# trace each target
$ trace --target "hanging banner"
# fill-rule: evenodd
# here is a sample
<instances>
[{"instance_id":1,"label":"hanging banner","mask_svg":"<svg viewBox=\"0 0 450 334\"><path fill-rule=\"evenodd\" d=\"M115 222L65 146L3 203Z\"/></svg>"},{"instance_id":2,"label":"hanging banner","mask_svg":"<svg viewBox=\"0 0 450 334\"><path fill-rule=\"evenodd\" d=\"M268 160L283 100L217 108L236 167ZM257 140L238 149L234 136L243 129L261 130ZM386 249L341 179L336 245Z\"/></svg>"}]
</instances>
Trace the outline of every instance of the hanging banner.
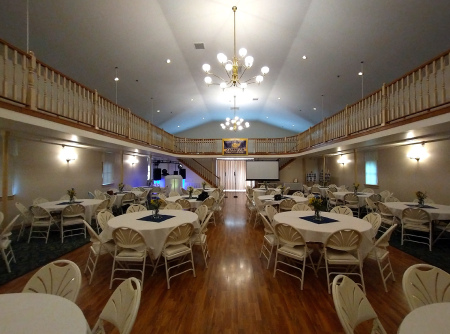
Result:
<instances>
[{"instance_id":1,"label":"hanging banner","mask_svg":"<svg viewBox=\"0 0 450 334\"><path fill-rule=\"evenodd\" d=\"M248 139L246 138L226 138L228 139L223 139L222 150L222 155L226 156L243 155L248 155Z\"/></svg>"}]
</instances>

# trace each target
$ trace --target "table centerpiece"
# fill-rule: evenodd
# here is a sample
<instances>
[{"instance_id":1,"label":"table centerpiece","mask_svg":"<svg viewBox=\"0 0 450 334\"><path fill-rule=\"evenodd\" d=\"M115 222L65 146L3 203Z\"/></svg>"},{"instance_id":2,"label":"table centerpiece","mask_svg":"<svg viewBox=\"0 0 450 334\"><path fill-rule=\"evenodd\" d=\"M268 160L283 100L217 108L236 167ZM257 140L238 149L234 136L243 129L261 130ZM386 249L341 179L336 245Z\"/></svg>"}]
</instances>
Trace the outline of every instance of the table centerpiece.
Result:
<instances>
[{"instance_id":1,"label":"table centerpiece","mask_svg":"<svg viewBox=\"0 0 450 334\"><path fill-rule=\"evenodd\" d=\"M314 220L320 221L321 220L322 220L320 213L320 210L322 206L322 199L318 197L313 197L309 199L309 205L313 207L314 209Z\"/></svg>"},{"instance_id":2,"label":"table centerpiece","mask_svg":"<svg viewBox=\"0 0 450 334\"><path fill-rule=\"evenodd\" d=\"M189 195L189 199L192 199L192 194L194 190L195 189L191 186L187 187L187 190Z\"/></svg>"},{"instance_id":3,"label":"table centerpiece","mask_svg":"<svg viewBox=\"0 0 450 334\"><path fill-rule=\"evenodd\" d=\"M118 184L119 192L123 192L124 186L124 185L122 182Z\"/></svg>"},{"instance_id":4,"label":"table centerpiece","mask_svg":"<svg viewBox=\"0 0 450 334\"><path fill-rule=\"evenodd\" d=\"M70 203L73 203L75 199L76 194L76 190L75 192L74 188L70 188L72 189L67 190L67 194L69 195L69 199Z\"/></svg>"},{"instance_id":5,"label":"table centerpiece","mask_svg":"<svg viewBox=\"0 0 450 334\"><path fill-rule=\"evenodd\" d=\"M356 195L358 191L358 189L360 185L358 182L356 182L353 184L354 188L354 194Z\"/></svg>"},{"instance_id":6,"label":"table centerpiece","mask_svg":"<svg viewBox=\"0 0 450 334\"><path fill-rule=\"evenodd\" d=\"M163 201L159 198L155 198L157 199L152 199L150 202L149 208L154 211L153 212L152 218L157 219L160 217L159 213L160 207L163 203Z\"/></svg>"},{"instance_id":7,"label":"table centerpiece","mask_svg":"<svg viewBox=\"0 0 450 334\"><path fill-rule=\"evenodd\" d=\"M425 198L427 197L426 193L421 191L417 191L416 194L416 196L418 200L418 207L424 207L425 202Z\"/></svg>"}]
</instances>

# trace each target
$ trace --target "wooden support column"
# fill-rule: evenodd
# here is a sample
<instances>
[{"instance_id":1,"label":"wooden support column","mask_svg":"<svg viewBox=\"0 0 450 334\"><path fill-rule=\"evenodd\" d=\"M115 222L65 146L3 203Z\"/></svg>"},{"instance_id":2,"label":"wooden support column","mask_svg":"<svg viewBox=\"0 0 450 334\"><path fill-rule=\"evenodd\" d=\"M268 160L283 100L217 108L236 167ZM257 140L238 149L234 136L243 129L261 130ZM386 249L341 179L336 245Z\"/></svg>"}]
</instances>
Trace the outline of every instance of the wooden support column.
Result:
<instances>
[{"instance_id":1,"label":"wooden support column","mask_svg":"<svg viewBox=\"0 0 450 334\"><path fill-rule=\"evenodd\" d=\"M8 171L9 141L9 137L10 133L7 131L3 131L1 132L2 140L2 211L5 217L7 217L7 211L8 191Z\"/></svg>"}]
</instances>

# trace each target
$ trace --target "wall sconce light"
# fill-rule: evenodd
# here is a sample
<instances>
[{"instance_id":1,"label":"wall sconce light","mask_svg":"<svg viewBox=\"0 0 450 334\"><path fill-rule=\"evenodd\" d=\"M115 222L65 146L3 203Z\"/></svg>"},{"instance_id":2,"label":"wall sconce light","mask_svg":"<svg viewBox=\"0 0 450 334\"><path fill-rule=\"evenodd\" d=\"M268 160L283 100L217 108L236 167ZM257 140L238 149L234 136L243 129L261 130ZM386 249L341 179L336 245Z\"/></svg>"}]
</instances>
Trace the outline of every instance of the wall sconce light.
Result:
<instances>
[{"instance_id":1,"label":"wall sconce light","mask_svg":"<svg viewBox=\"0 0 450 334\"><path fill-rule=\"evenodd\" d=\"M415 159L418 163L419 161L419 160L424 158L426 156L426 152L424 146L425 143L423 143L419 146L415 146L408 154L407 157L411 159Z\"/></svg>"},{"instance_id":2,"label":"wall sconce light","mask_svg":"<svg viewBox=\"0 0 450 334\"><path fill-rule=\"evenodd\" d=\"M133 166L133 165L138 163L138 160L134 154L133 157L132 155L128 161L132 166Z\"/></svg>"},{"instance_id":3,"label":"wall sconce light","mask_svg":"<svg viewBox=\"0 0 450 334\"><path fill-rule=\"evenodd\" d=\"M63 150L61 155L63 160L66 160L67 164L68 163L77 159L77 156L73 148L62 145Z\"/></svg>"},{"instance_id":4,"label":"wall sconce light","mask_svg":"<svg viewBox=\"0 0 450 334\"><path fill-rule=\"evenodd\" d=\"M346 162L347 164L347 161L343 156L341 153L339 160L338 158L337 163L342 164L343 167Z\"/></svg>"}]
</instances>

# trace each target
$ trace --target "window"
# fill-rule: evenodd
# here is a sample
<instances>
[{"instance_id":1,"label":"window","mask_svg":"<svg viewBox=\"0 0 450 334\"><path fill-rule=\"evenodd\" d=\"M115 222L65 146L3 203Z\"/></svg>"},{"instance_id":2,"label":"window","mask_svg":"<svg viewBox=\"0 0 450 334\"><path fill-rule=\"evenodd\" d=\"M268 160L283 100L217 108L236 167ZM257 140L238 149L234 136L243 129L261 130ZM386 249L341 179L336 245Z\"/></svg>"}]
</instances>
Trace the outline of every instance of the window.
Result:
<instances>
[{"instance_id":1,"label":"window","mask_svg":"<svg viewBox=\"0 0 450 334\"><path fill-rule=\"evenodd\" d=\"M365 155L365 183L368 185L378 185L377 168L377 152L367 152Z\"/></svg>"},{"instance_id":2,"label":"window","mask_svg":"<svg viewBox=\"0 0 450 334\"><path fill-rule=\"evenodd\" d=\"M114 172L113 174L114 168L114 155L111 153L105 153L104 156L102 172L102 185L108 185L113 183L114 181Z\"/></svg>"}]
</instances>

